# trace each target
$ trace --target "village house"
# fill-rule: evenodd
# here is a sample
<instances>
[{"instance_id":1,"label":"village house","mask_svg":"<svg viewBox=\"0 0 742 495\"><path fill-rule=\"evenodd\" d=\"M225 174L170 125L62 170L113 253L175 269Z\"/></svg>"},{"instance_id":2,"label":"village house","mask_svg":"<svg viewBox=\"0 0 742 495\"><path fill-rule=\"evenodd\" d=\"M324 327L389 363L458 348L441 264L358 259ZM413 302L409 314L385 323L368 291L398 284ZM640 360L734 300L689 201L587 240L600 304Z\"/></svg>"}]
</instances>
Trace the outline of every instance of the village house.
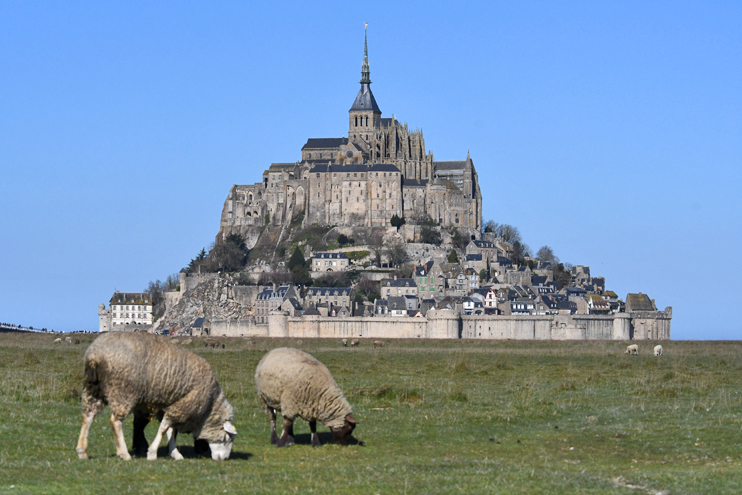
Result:
<instances>
[{"instance_id":1,"label":"village house","mask_svg":"<svg viewBox=\"0 0 742 495\"><path fill-rule=\"evenodd\" d=\"M418 287L418 294L423 298L428 297L443 296L445 288L445 280L440 264L433 261L429 261L422 265L415 265L413 275Z\"/></svg>"},{"instance_id":2,"label":"village house","mask_svg":"<svg viewBox=\"0 0 742 495\"><path fill-rule=\"evenodd\" d=\"M344 253L336 253L320 252L313 255L311 263L311 268L313 272L338 271L346 271L349 265L349 257Z\"/></svg>"},{"instance_id":3,"label":"village house","mask_svg":"<svg viewBox=\"0 0 742 495\"><path fill-rule=\"evenodd\" d=\"M339 309L344 306L348 308L352 307L351 306L353 288L347 287L334 287L330 288L316 287L311 287L307 289L305 297L305 305L311 305L318 307L322 304L328 304L328 312L331 313L333 306Z\"/></svg>"},{"instance_id":4,"label":"village house","mask_svg":"<svg viewBox=\"0 0 742 495\"><path fill-rule=\"evenodd\" d=\"M286 298L292 297L296 299L299 296L293 286L285 285L275 288L267 287L257 294L255 304L255 313L256 323L261 324L267 324L270 311L280 308Z\"/></svg>"},{"instance_id":5,"label":"village house","mask_svg":"<svg viewBox=\"0 0 742 495\"><path fill-rule=\"evenodd\" d=\"M418 292L417 286L414 279L410 278L397 278L396 276L392 279L382 279L380 283L381 291L381 297L385 299L394 296L398 296L413 295L417 296Z\"/></svg>"}]
</instances>

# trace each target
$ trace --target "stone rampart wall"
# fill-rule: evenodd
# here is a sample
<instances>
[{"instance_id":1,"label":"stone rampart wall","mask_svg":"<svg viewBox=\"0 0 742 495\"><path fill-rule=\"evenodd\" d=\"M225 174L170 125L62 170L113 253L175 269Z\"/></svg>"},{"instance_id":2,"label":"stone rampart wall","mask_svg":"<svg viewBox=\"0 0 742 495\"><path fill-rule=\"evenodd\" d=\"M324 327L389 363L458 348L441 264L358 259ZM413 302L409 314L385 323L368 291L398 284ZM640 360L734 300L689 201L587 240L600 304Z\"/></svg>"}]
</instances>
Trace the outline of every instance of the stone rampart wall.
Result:
<instances>
[{"instance_id":1,"label":"stone rampart wall","mask_svg":"<svg viewBox=\"0 0 742 495\"><path fill-rule=\"evenodd\" d=\"M516 340L630 340L630 329L637 324L626 314L604 316L600 315L497 316L459 316L456 312L430 310L425 318L393 317L290 317L286 312L274 311L268 316L268 324L256 324L254 318L239 320L212 320L212 336L315 338L372 338L387 339L402 338ZM670 319L655 319L656 326L663 330L637 337L635 330L634 339L668 340Z\"/></svg>"}]
</instances>

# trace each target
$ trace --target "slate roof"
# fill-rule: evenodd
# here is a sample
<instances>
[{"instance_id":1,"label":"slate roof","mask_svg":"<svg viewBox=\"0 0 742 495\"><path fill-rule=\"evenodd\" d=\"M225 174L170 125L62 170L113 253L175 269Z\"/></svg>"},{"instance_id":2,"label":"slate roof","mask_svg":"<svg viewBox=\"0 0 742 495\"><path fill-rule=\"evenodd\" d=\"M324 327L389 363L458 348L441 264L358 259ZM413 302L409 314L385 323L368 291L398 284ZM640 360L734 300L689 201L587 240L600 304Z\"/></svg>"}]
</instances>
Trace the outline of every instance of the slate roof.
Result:
<instances>
[{"instance_id":1,"label":"slate roof","mask_svg":"<svg viewBox=\"0 0 742 495\"><path fill-rule=\"evenodd\" d=\"M348 138L344 137L340 138L309 138L306 143L302 148L302 150L307 149L318 149L337 148L348 143Z\"/></svg>"},{"instance_id":2,"label":"slate roof","mask_svg":"<svg viewBox=\"0 0 742 495\"><path fill-rule=\"evenodd\" d=\"M334 164L330 165L326 164L316 165L308 172L312 173L343 172L395 172L399 173L400 171L397 167L391 164L384 164L362 165L356 164L344 165Z\"/></svg>"},{"instance_id":3,"label":"slate roof","mask_svg":"<svg viewBox=\"0 0 742 495\"><path fill-rule=\"evenodd\" d=\"M319 312L314 306L310 306L310 307L305 310L304 309L303 316L320 316Z\"/></svg>"},{"instance_id":4,"label":"slate roof","mask_svg":"<svg viewBox=\"0 0 742 495\"><path fill-rule=\"evenodd\" d=\"M298 300L292 297L288 298L289 303L297 310L301 310L302 308L301 304L298 301Z\"/></svg>"},{"instance_id":5,"label":"slate roof","mask_svg":"<svg viewBox=\"0 0 742 495\"><path fill-rule=\"evenodd\" d=\"M381 113L381 111L378 106L370 88L370 83L361 83L361 87L350 110L348 111L371 111Z\"/></svg>"},{"instance_id":6,"label":"slate roof","mask_svg":"<svg viewBox=\"0 0 742 495\"><path fill-rule=\"evenodd\" d=\"M434 161L433 164L436 171L441 170L454 171L459 170L463 171L466 165L466 161Z\"/></svg>"},{"instance_id":7,"label":"slate roof","mask_svg":"<svg viewBox=\"0 0 742 495\"><path fill-rule=\"evenodd\" d=\"M474 243L477 248L488 249L493 249L495 248L495 244L489 241L475 240L470 241Z\"/></svg>"},{"instance_id":8,"label":"slate roof","mask_svg":"<svg viewBox=\"0 0 742 495\"><path fill-rule=\"evenodd\" d=\"M548 277L544 276L533 276L532 275L531 280L532 285L543 286L546 282Z\"/></svg>"},{"instance_id":9,"label":"slate roof","mask_svg":"<svg viewBox=\"0 0 742 495\"><path fill-rule=\"evenodd\" d=\"M469 262L473 262L482 261L482 254L467 254L466 257L466 261Z\"/></svg>"},{"instance_id":10,"label":"slate roof","mask_svg":"<svg viewBox=\"0 0 742 495\"><path fill-rule=\"evenodd\" d=\"M417 265L415 268L415 276L418 277L426 276L429 273L433 266L434 262L433 261L429 261L422 265Z\"/></svg>"},{"instance_id":11,"label":"slate roof","mask_svg":"<svg viewBox=\"0 0 742 495\"><path fill-rule=\"evenodd\" d=\"M348 256L344 253L343 252L337 253L327 253L321 252L313 255L313 258L324 259L348 259Z\"/></svg>"},{"instance_id":12,"label":"slate roof","mask_svg":"<svg viewBox=\"0 0 742 495\"><path fill-rule=\"evenodd\" d=\"M497 261L500 265L505 266L510 266L512 265L512 261L506 257L498 256Z\"/></svg>"},{"instance_id":13,"label":"slate roof","mask_svg":"<svg viewBox=\"0 0 742 495\"><path fill-rule=\"evenodd\" d=\"M196 319L192 326L194 328L200 328L202 327L204 322L204 318L202 317L200 317Z\"/></svg>"},{"instance_id":14,"label":"slate roof","mask_svg":"<svg viewBox=\"0 0 742 495\"><path fill-rule=\"evenodd\" d=\"M404 187L424 187L427 185L428 181L426 180L404 179Z\"/></svg>"},{"instance_id":15,"label":"slate roof","mask_svg":"<svg viewBox=\"0 0 742 495\"><path fill-rule=\"evenodd\" d=\"M118 292L118 291L114 293L109 302L110 304L123 305L151 305L152 303L147 293L132 293Z\"/></svg>"},{"instance_id":16,"label":"slate roof","mask_svg":"<svg viewBox=\"0 0 742 495\"><path fill-rule=\"evenodd\" d=\"M410 278L399 278L395 280L393 279L381 279L381 287L417 287L416 283L415 283L414 279Z\"/></svg>"},{"instance_id":17,"label":"slate roof","mask_svg":"<svg viewBox=\"0 0 742 495\"><path fill-rule=\"evenodd\" d=\"M387 298L387 304L390 310L407 310L406 299L400 296L395 296Z\"/></svg>"},{"instance_id":18,"label":"slate roof","mask_svg":"<svg viewBox=\"0 0 742 495\"><path fill-rule=\"evenodd\" d=\"M296 163L272 163L269 168L269 172L283 171L288 170L292 170L296 167Z\"/></svg>"},{"instance_id":19,"label":"slate roof","mask_svg":"<svg viewBox=\"0 0 742 495\"><path fill-rule=\"evenodd\" d=\"M308 289L307 295L310 295L315 297L320 296L324 297L337 295L342 297L350 294L352 288L348 287L320 288L322 287L313 287Z\"/></svg>"}]
</instances>

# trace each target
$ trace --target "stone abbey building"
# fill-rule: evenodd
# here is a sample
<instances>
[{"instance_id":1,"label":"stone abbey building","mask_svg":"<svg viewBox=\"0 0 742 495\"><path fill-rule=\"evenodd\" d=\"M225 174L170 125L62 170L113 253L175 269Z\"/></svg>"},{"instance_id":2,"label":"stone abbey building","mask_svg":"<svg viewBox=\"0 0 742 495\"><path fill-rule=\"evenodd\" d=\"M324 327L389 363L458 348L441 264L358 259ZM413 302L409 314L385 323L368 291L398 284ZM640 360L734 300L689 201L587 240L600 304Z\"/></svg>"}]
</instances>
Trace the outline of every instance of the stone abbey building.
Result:
<instances>
[{"instance_id":1,"label":"stone abbey building","mask_svg":"<svg viewBox=\"0 0 742 495\"><path fill-rule=\"evenodd\" d=\"M426 151L422 130L411 130L394 117L384 119L372 92L366 40L364 46L361 87L349 111L348 137L309 139L301 150L301 160L293 163L274 163L263 173L262 182L249 185L233 185L224 204L217 242L233 232L255 240L255 231L265 225L282 225L303 212L303 225L324 225L382 227L388 226L393 215L405 217L409 224L428 217L443 227L452 227L479 234L482 224L482 198L475 168L468 152L465 160L456 161L435 161L432 152Z\"/></svg>"}]
</instances>

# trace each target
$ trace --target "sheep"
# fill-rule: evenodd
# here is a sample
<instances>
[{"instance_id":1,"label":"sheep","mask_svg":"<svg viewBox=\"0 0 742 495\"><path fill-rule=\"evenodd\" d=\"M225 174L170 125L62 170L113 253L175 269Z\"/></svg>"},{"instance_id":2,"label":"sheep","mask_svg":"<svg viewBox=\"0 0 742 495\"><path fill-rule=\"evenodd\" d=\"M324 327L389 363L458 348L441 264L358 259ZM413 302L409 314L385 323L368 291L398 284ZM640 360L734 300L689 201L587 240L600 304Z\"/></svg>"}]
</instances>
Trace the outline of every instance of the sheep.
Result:
<instances>
[{"instance_id":1,"label":"sheep","mask_svg":"<svg viewBox=\"0 0 742 495\"><path fill-rule=\"evenodd\" d=\"M342 345L345 347L347 347L348 343L348 340L344 338L344 339L341 340Z\"/></svg>"},{"instance_id":2,"label":"sheep","mask_svg":"<svg viewBox=\"0 0 742 495\"><path fill-rule=\"evenodd\" d=\"M358 340L360 339L353 339L351 342L351 347L355 347L359 346L360 341Z\"/></svg>"},{"instance_id":3,"label":"sheep","mask_svg":"<svg viewBox=\"0 0 742 495\"><path fill-rule=\"evenodd\" d=\"M624 353L625 354L629 354L638 355L638 352L639 348L637 344L632 344L634 345L629 345Z\"/></svg>"},{"instance_id":4,"label":"sheep","mask_svg":"<svg viewBox=\"0 0 742 495\"><path fill-rule=\"evenodd\" d=\"M226 347L225 344L215 339L206 339L202 342L204 343L204 347L208 347L219 348L219 347L224 348Z\"/></svg>"},{"instance_id":5,"label":"sheep","mask_svg":"<svg viewBox=\"0 0 742 495\"><path fill-rule=\"evenodd\" d=\"M663 352L663 348L662 345L656 345L654 348L654 356L661 356Z\"/></svg>"},{"instance_id":6,"label":"sheep","mask_svg":"<svg viewBox=\"0 0 742 495\"><path fill-rule=\"evenodd\" d=\"M374 341L373 344L374 348L379 347L383 348L384 346L384 342L382 341Z\"/></svg>"},{"instance_id":7,"label":"sheep","mask_svg":"<svg viewBox=\"0 0 742 495\"><path fill-rule=\"evenodd\" d=\"M66 337L65 340L66 343L71 344L72 344L72 340L71 337Z\"/></svg>"},{"instance_id":8,"label":"sheep","mask_svg":"<svg viewBox=\"0 0 742 495\"><path fill-rule=\"evenodd\" d=\"M62 343L62 339L61 338L57 338L52 342L56 344L60 344Z\"/></svg>"},{"instance_id":9,"label":"sheep","mask_svg":"<svg viewBox=\"0 0 742 495\"><path fill-rule=\"evenodd\" d=\"M357 423L352 414L352 407L346 399L326 366L307 353L291 348L277 348L266 354L256 367L255 378L259 399L270 420L271 432L271 444L281 447L294 444L293 423L298 416L309 422L312 447L321 446L316 430L316 424L318 420L330 429L336 442L340 444L347 444ZM284 419L282 436L278 437L276 431L276 411L280 411Z\"/></svg>"},{"instance_id":10,"label":"sheep","mask_svg":"<svg viewBox=\"0 0 742 495\"><path fill-rule=\"evenodd\" d=\"M233 408L225 398L212 369L204 359L171 342L158 339L153 335L140 332L111 332L99 336L86 351L84 359L84 379L82 396L83 422L76 450L80 459L87 459L88 433L95 417L107 403L112 411L110 422L113 429L117 455L125 460L131 459L123 435L122 422L133 410L135 417L135 441L139 433L146 444L142 433L152 413L162 419L155 439L148 449L147 458L154 461L157 457L157 450L163 436L167 431L169 455L177 460L183 458L174 446L177 432L192 433L195 439L208 441L213 460L229 459L236 431L232 423L234 418Z\"/></svg>"}]
</instances>

